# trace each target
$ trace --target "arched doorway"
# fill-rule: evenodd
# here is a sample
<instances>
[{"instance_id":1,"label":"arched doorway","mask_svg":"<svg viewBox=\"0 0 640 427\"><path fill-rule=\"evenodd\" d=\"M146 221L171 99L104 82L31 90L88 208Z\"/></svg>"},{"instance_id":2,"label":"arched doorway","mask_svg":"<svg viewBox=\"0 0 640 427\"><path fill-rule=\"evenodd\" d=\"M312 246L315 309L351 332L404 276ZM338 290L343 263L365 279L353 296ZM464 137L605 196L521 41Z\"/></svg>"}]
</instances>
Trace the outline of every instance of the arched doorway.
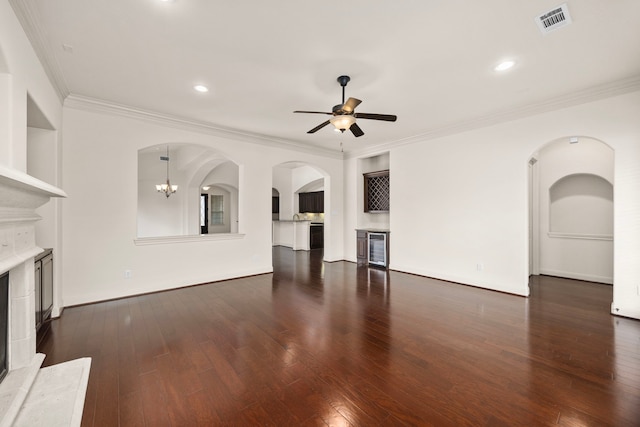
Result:
<instances>
[{"instance_id":1,"label":"arched doorway","mask_svg":"<svg viewBox=\"0 0 640 427\"><path fill-rule=\"evenodd\" d=\"M330 212L330 180L328 174L317 166L303 162L292 161L279 164L273 167L272 180L272 195L278 194L278 214L273 216L273 245L291 246L295 250L323 249L325 253L332 241L328 238L331 224L329 215L325 216L324 212ZM306 202L306 196L314 195L317 203L310 205L321 208L309 208ZM301 193L305 202L301 204ZM317 243L321 242L320 248Z\"/></svg>"},{"instance_id":2,"label":"arched doorway","mask_svg":"<svg viewBox=\"0 0 640 427\"><path fill-rule=\"evenodd\" d=\"M548 275L602 283L613 284L613 195L614 153L612 148L597 139L586 137L571 137L556 140L544 145L529 159L529 248L530 252L529 275Z\"/></svg>"}]
</instances>

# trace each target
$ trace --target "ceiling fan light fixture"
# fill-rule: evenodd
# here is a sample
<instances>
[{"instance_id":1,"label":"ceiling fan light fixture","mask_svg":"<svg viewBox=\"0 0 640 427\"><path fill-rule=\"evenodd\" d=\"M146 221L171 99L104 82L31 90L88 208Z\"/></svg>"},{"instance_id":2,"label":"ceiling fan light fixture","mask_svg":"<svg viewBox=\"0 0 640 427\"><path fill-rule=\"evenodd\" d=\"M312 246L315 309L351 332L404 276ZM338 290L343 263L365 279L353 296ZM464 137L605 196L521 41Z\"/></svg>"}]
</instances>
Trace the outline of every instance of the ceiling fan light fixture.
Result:
<instances>
[{"instance_id":1,"label":"ceiling fan light fixture","mask_svg":"<svg viewBox=\"0 0 640 427\"><path fill-rule=\"evenodd\" d=\"M337 130L343 131L348 129L357 121L353 115L336 115L330 119L331 124L333 124Z\"/></svg>"}]
</instances>

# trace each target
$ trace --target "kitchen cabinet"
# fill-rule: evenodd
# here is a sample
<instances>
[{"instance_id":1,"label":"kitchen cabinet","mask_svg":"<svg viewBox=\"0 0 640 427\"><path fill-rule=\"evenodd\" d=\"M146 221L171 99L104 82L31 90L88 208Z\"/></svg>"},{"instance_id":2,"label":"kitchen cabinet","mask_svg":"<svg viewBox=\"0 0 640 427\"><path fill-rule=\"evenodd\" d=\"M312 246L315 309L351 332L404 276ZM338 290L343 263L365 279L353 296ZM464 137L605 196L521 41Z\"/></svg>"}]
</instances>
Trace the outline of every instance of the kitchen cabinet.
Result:
<instances>
[{"instance_id":1,"label":"kitchen cabinet","mask_svg":"<svg viewBox=\"0 0 640 427\"><path fill-rule=\"evenodd\" d=\"M324 213L324 191L313 192L299 193L299 213Z\"/></svg>"},{"instance_id":2,"label":"kitchen cabinet","mask_svg":"<svg viewBox=\"0 0 640 427\"><path fill-rule=\"evenodd\" d=\"M53 253L50 248L35 258L35 323L38 339L44 336L48 330L50 323L53 304Z\"/></svg>"}]
</instances>

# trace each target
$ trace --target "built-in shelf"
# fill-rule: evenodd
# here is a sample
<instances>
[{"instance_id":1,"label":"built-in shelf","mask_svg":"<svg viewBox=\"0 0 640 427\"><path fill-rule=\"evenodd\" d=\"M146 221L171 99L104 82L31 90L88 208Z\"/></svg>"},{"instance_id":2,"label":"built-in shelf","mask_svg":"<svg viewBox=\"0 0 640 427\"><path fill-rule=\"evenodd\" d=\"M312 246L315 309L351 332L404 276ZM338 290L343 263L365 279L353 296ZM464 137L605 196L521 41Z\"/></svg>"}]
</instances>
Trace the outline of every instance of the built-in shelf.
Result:
<instances>
[{"instance_id":1,"label":"built-in shelf","mask_svg":"<svg viewBox=\"0 0 640 427\"><path fill-rule=\"evenodd\" d=\"M389 170L384 170L382 171L364 173L364 211L370 213L382 213L389 212L390 208L390 179Z\"/></svg>"}]
</instances>

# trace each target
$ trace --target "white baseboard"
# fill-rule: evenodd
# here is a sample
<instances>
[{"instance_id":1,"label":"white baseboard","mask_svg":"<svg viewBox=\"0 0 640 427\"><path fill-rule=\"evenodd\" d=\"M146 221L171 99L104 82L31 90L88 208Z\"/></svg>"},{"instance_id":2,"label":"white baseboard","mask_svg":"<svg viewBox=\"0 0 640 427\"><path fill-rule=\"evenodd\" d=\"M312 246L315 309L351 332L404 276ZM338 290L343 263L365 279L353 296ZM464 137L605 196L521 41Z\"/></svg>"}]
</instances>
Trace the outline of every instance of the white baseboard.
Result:
<instances>
[{"instance_id":1,"label":"white baseboard","mask_svg":"<svg viewBox=\"0 0 640 427\"><path fill-rule=\"evenodd\" d=\"M609 277L603 276L586 274L582 273L564 271L547 269L543 269L541 268L539 273L542 275L546 275L566 278L587 281L601 283L609 284L613 284L613 277Z\"/></svg>"}]
</instances>

